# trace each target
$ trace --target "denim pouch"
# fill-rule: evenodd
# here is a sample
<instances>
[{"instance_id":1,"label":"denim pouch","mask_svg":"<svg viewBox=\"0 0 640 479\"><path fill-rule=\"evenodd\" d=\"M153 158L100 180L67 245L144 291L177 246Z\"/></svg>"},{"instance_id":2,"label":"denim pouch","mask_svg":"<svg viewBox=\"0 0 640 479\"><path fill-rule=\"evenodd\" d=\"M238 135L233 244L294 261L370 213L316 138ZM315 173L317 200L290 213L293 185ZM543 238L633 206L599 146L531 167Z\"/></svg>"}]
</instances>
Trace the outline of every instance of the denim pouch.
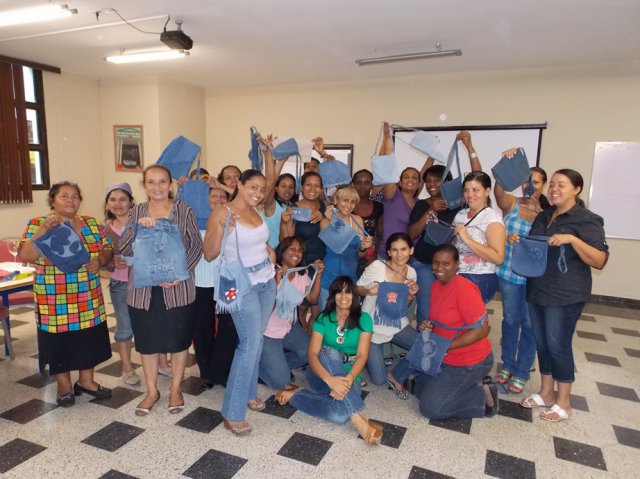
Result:
<instances>
[{"instance_id":1,"label":"denim pouch","mask_svg":"<svg viewBox=\"0 0 640 479\"><path fill-rule=\"evenodd\" d=\"M318 234L318 238L335 253L339 255L343 253L349 245L358 234L354 229L337 215L334 208L331 213L330 224ZM351 221L356 224L365 237L367 234L352 217Z\"/></svg>"},{"instance_id":2,"label":"denim pouch","mask_svg":"<svg viewBox=\"0 0 640 479\"><path fill-rule=\"evenodd\" d=\"M441 195L446 202L448 209L453 209L461 207L463 198L462 178L459 159L457 141L454 141L448 157L447 163L441 179ZM454 158L455 160L458 172L458 177L452 179L446 182L446 178L451 168Z\"/></svg>"},{"instance_id":3,"label":"denim pouch","mask_svg":"<svg viewBox=\"0 0 640 479\"><path fill-rule=\"evenodd\" d=\"M195 216L197 225L200 230L205 230L208 218L211 212L211 208L209 202L209 187L207 183L200 180L200 163L198 160L198 165L195 177L188 180L178 188L178 198L189 205L192 209Z\"/></svg>"},{"instance_id":4,"label":"denim pouch","mask_svg":"<svg viewBox=\"0 0 640 479\"><path fill-rule=\"evenodd\" d=\"M311 290L317 277L316 271L312 264L305 267L290 268L286 271L277 290L275 307L278 317L285 319L290 318L292 323L296 321L297 317L295 313L298 307ZM290 281L288 277L290 273L297 273L308 269L313 267L314 273L307 288L303 291L298 290Z\"/></svg>"},{"instance_id":5,"label":"denim pouch","mask_svg":"<svg viewBox=\"0 0 640 479\"><path fill-rule=\"evenodd\" d=\"M273 147L272 152L273 157L276 161L285 160L291 156L300 156L298 144L294 138L289 138L280 143Z\"/></svg>"},{"instance_id":6,"label":"denim pouch","mask_svg":"<svg viewBox=\"0 0 640 479\"><path fill-rule=\"evenodd\" d=\"M323 188L327 189L328 188L335 187L346 184L350 184L352 180L349 167L341 161L334 160L320 163L318 167L318 172L322 178Z\"/></svg>"},{"instance_id":7,"label":"denim pouch","mask_svg":"<svg viewBox=\"0 0 640 479\"><path fill-rule=\"evenodd\" d=\"M491 168L492 174L496 181L505 191L509 192L514 190L523 184L530 176L530 167L524 149L520 147L516 151L515 155L511 158L504 156Z\"/></svg>"},{"instance_id":8,"label":"denim pouch","mask_svg":"<svg viewBox=\"0 0 640 479\"><path fill-rule=\"evenodd\" d=\"M416 150L438 161L443 161L443 159L440 152L438 139L431 133L422 130L416 132L409 144Z\"/></svg>"},{"instance_id":9,"label":"denim pouch","mask_svg":"<svg viewBox=\"0 0 640 479\"><path fill-rule=\"evenodd\" d=\"M171 141L168 146L164 149L162 153L156 162L156 164L164 166L171 172L172 179L176 179L188 176L191 166L201 151L201 147L183 136L179 136Z\"/></svg>"},{"instance_id":10,"label":"denim pouch","mask_svg":"<svg viewBox=\"0 0 640 479\"><path fill-rule=\"evenodd\" d=\"M45 257L57 268L67 274L74 273L83 265L89 262L90 258L89 253L84 246L83 240L66 220L63 224L48 230L41 236L33 241L34 246L38 249L40 255Z\"/></svg>"},{"instance_id":11,"label":"denim pouch","mask_svg":"<svg viewBox=\"0 0 640 479\"><path fill-rule=\"evenodd\" d=\"M401 320L407 313L409 289L408 284L384 281L378 284L378 291L376 301L376 306L373 320L375 324L393 327L401 329Z\"/></svg>"},{"instance_id":12,"label":"denim pouch","mask_svg":"<svg viewBox=\"0 0 640 479\"><path fill-rule=\"evenodd\" d=\"M155 227L147 227L136 225L136 234L133 246L134 254L131 263L133 270L133 288L140 288L158 286L163 283L170 283L176 281L183 281L189 279L190 275L187 268L186 253L177 225L169 219L161 218L156 220Z\"/></svg>"},{"instance_id":13,"label":"denim pouch","mask_svg":"<svg viewBox=\"0 0 640 479\"><path fill-rule=\"evenodd\" d=\"M428 222L424 232L423 238L426 243L432 246L436 246L451 243L455 233L454 229L452 225L442 220L430 221Z\"/></svg>"},{"instance_id":14,"label":"denim pouch","mask_svg":"<svg viewBox=\"0 0 640 479\"><path fill-rule=\"evenodd\" d=\"M383 155L381 156L375 155L371 157L371 168L373 176L373 185L380 185L396 183L400 180L400 174L395 155Z\"/></svg>"},{"instance_id":15,"label":"denim pouch","mask_svg":"<svg viewBox=\"0 0 640 479\"><path fill-rule=\"evenodd\" d=\"M310 222L312 217L312 210L308 208L301 207L297 207L293 206L292 209L292 219L295 221L306 222Z\"/></svg>"},{"instance_id":16,"label":"denim pouch","mask_svg":"<svg viewBox=\"0 0 640 479\"><path fill-rule=\"evenodd\" d=\"M547 265L548 249L548 236L531 235L524 237L520 237L519 241L513 245L511 268L518 275L531 278L540 277L545 273ZM558 261L558 270L565 274L568 270L565 257L565 245L559 245L560 251Z\"/></svg>"},{"instance_id":17,"label":"denim pouch","mask_svg":"<svg viewBox=\"0 0 640 479\"><path fill-rule=\"evenodd\" d=\"M253 125L250 129L250 134L251 148L248 153L248 157L251 163L251 168L262 172L263 162L262 156L259 145L258 138L261 135Z\"/></svg>"}]
</instances>

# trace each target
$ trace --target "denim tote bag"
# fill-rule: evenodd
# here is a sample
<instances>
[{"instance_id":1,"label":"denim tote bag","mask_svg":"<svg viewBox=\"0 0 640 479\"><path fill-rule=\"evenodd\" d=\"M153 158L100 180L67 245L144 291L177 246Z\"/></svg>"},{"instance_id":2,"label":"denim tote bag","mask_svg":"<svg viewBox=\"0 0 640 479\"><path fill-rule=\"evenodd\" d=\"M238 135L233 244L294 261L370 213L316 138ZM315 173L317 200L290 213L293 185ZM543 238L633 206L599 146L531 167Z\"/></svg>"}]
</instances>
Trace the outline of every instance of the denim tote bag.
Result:
<instances>
[{"instance_id":1,"label":"denim tote bag","mask_svg":"<svg viewBox=\"0 0 640 479\"><path fill-rule=\"evenodd\" d=\"M452 225L442 220L430 221L428 222L424 232L423 239L428 245L435 246L451 243L455 234L455 231Z\"/></svg>"},{"instance_id":2,"label":"denim tote bag","mask_svg":"<svg viewBox=\"0 0 640 479\"><path fill-rule=\"evenodd\" d=\"M349 168L345 163L337 160L333 160L320 163L318 167L318 172L322 179L323 187L326 189L339 186L346 184L350 184L352 180Z\"/></svg>"},{"instance_id":3,"label":"denim tote bag","mask_svg":"<svg viewBox=\"0 0 640 479\"><path fill-rule=\"evenodd\" d=\"M542 276L546 272L549 245L547 236L531 235L524 237L520 237L519 241L513 245L511 268L517 274L524 277L533 278ZM565 245L559 245L560 251L558 261L558 268L560 272L565 273L568 271L565 255Z\"/></svg>"},{"instance_id":4,"label":"denim tote bag","mask_svg":"<svg viewBox=\"0 0 640 479\"><path fill-rule=\"evenodd\" d=\"M383 127L382 125L380 131L374 152L371 158L371 168L373 176L373 185L380 185L397 183L400 179L400 173L395 156L394 154L388 155L378 155L380 140L383 131Z\"/></svg>"},{"instance_id":5,"label":"denim tote bag","mask_svg":"<svg viewBox=\"0 0 640 479\"><path fill-rule=\"evenodd\" d=\"M453 209L461 207L463 199L462 186L462 176L461 172L457 142L455 139L448 156L447 163L441 179L441 195L446 202L448 209ZM455 157L455 160L458 172L458 177L451 179L453 180L446 181L447 176L451 168Z\"/></svg>"},{"instance_id":6,"label":"denim tote bag","mask_svg":"<svg viewBox=\"0 0 640 479\"><path fill-rule=\"evenodd\" d=\"M407 313L409 289L408 285L403 283L389 282L385 281L378 284L378 291L376 301L376 306L373 320L375 324L394 327L400 329L401 325L401 320Z\"/></svg>"},{"instance_id":7,"label":"denim tote bag","mask_svg":"<svg viewBox=\"0 0 640 479\"><path fill-rule=\"evenodd\" d=\"M312 264L307 266L291 268L286 271L277 290L275 307L277 314L280 318L291 318L292 322L296 322L296 315L294 314L299 306L310 292L315 282L317 276L317 272ZM299 291L291 282L288 278L289 273L296 273L313 268L314 272L309 285L304 291Z\"/></svg>"},{"instance_id":8,"label":"denim tote bag","mask_svg":"<svg viewBox=\"0 0 640 479\"><path fill-rule=\"evenodd\" d=\"M318 238L322 241L334 252L339 255L343 253L349 245L358 234L354 229L337 215L334 208L332 212L329 225L318 234ZM352 222L356 224L365 237L367 234L352 217Z\"/></svg>"},{"instance_id":9,"label":"denim tote bag","mask_svg":"<svg viewBox=\"0 0 640 479\"><path fill-rule=\"evenodd\" d=\"M142 288L156 286L161 284L187 280L190 276L187 266L186 254L177 225L173 222L165 218L156 219L155 227L145 227L141 225L135 225L136 231L133 247L134 253L131 263L133 270L133 288Z\"/></svg>"},{"instance_id":10,"label":"denim tote bag","mask_svg":"<svg viewBox=\"0 0 640 479\"><path fill-rule=\"evenodd\" d=\"M188 176L191 166L201 151L200 146L181 135L171 141L167 147L163 151L156 163L166 167L171 173L172 178L176 180L184 176Z\"/></svg>"},{"instance_id":11,"label":"denim tote bag","mask_svg":"<svg viewBox=\"0 0 640 479\"><path fill-rule=\"evenodd\" d=\"M34 245L39 252L41 256L45 257L57 268L67 274L74 273L83 265L89 262L90 258L89 253L84 246L83 240L66 220L63 224L48 230L41 236L33 241Z\"/></svg>"},{"instance_id":12,"label":"denim tote bag","mask_svg":"<svg viewBox=\"0 0 640 479\"><path fill-rule=\"evenodd\" d=\"M308 208L301 207L297 207L293 206L292 209L292 219L295 221L306 222L310 222L312 217L312 210Z\"/></svg>"},{"instance_id":13,"label":"denim tote bag","mask_svg":"<svg viewBox=\"0 0 640 479\"><path fill-rule=\"evenodd\" d=\"M254 169L258 171L262 171L263 165L263 159L262 154L258 140L260 134L257 130L255 126L250 126L250 134L251 148L248 153L248 157L250 160L252 169Z\"/></svg>"},{"instance_id":14,"label":"denim tote bag","mask_svg":"<svg viewBox=\"0 0 640 479\"><path fill-rule=\"evenodd\" d=\"M288 138L280 143L273 147L272 154L275 160L278 161L284 160L291 156L300 156L298 144L294 138Z\"/></svg>"},{"instance_id":15,"label":"denim tote bag","mask_svg":"<svg viewBox=\"0 0 640 479\"><path fill-rule=\"evenodd\" d=\"M178 188L178 198L189 205L193 210L198 228L202 230L206 229L207 220L211 212L209 201L209 185L205 182L200 180L200 162L199 159L195 177L188 180Z\"/></svg>"},{"instance_id":16,"label":"denim tote bag","mask_svg":"<svg viewBox=\"0 0 640 479\"><path fill-rule=\"evenodd\" d=\"M396 139L401 141L420 153L431 158L440 163L444 163L446 155L442 150L441 146L437 137L431 133L426 131L394 124L394 128L400 128L404 130L414 131L415 133L411 141L407 142L396 135Z\"/></svg>"},{"instance_id":17,"label":"denim tote bag","mask_svg":"<svg viewBox=\"0 0 640 479\"><path fill-rule=\"evenodd\" d=\"M530 176L530 169L526 154L523 148L519 147L512 158L508 158L504 156L491 168L492 174L496 181L505 191L509 192L514 190L524 183Z\"/></svg>"}]
</instances>

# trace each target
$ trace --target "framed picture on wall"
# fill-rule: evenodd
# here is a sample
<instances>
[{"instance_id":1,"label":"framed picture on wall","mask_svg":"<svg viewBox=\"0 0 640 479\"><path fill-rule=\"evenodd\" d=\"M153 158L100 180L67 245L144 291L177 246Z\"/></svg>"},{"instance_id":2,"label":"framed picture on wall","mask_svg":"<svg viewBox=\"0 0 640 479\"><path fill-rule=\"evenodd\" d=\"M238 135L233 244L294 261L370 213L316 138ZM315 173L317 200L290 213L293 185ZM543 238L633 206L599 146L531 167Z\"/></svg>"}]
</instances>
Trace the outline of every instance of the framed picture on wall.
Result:
<instances>
[{"instance_id":1,"label":"framed picture on wall","mask_svg":"<svg viewBox=\"0 0 640 479\"><path fill-rule=\"evenodd\" d=\"M144 167L143 158L143 129L142 125L114 125L115 164L116 171L129 171L136 172L143 171Z\"/></svg>"}]
</instances>

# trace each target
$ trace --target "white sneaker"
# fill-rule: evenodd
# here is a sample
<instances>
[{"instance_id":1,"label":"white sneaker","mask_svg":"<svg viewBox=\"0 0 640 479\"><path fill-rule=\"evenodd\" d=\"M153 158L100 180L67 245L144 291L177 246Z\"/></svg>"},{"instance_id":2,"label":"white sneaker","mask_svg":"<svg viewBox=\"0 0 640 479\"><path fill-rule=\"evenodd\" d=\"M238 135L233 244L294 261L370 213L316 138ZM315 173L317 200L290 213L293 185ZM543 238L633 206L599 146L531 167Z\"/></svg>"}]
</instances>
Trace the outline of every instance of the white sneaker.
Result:
<instances>
[{"instance_id":1,"label":"white sneaker","mask_svg":"<svg viewBox=\"0 0 640 479\"><path fill-rule=\"evenodd\" d=\"M130 373L126 373L122 375L122 379L125 384L130 385L136 385L140 383L141 379L139 375L138 375L134 369Z\"/></svg>"}]
</instances>

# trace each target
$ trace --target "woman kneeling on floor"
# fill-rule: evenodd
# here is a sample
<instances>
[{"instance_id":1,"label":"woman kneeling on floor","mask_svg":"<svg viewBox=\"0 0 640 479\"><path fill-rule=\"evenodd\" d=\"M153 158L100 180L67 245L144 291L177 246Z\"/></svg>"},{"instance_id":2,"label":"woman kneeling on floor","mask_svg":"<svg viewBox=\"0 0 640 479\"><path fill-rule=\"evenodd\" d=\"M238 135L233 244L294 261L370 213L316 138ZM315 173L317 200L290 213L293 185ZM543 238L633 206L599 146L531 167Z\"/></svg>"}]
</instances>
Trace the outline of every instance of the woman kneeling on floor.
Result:
<instances>
[{"instance_id":1,"label":"woman kneeling on floor","mask_svg":"<svg viewBox=\"0 0 640 479\"><path fill-rule=\"evenodd\" d=\"M382 436L382 427L366 418L359 412L365 407L360 395L359 376L367 362L373 328L372 319L367 313L363 313L359 304L356 285L349 277L339 276L331 283L326 307L314 323L308 353L307 381L312 390L302 389L294 385L276 392L276 398L280 404L286 404L290 402L292 406L310 415L322 418L337 424L342 424L350 420L367 443L374 445L379 444Z\"/></svg>"}]
</instances>

